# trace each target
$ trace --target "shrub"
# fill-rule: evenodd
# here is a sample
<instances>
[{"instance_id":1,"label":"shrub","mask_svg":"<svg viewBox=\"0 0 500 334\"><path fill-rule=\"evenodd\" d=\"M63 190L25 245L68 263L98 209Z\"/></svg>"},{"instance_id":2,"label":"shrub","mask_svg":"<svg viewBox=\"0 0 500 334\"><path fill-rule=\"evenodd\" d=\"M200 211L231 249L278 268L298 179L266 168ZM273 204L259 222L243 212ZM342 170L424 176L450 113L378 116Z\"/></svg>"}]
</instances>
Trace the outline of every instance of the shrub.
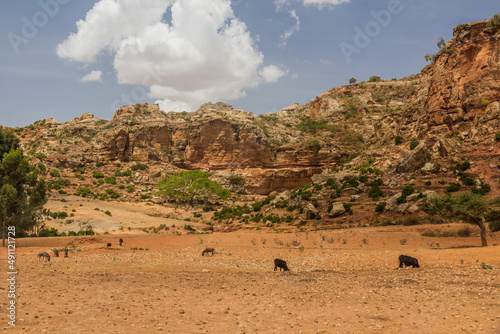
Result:
<instances>
[{"instance_id":1,"label":"shrub","mask_svg":"<svg viewBox=\"0 0 500 334\"><path fill-rule=\"evenodd\" d=\"M105 179L105 183L110 184L116 184L116 177L114 176L106 176Z\"/></svg>"},{"instance_id":2,"label":"shrub","mask_svg":"<svg viewBox=\"0 0 500 334\"><path fill-rule=\"evenodd\" d=\"M381 80L380 76L378 76L374 75L370 77L369 82L380 82Z\"/></svg>"},{"instance_id":3,"label":"shrub","mask_svg":"<svg viewBox=\"0 0 500 334\"><path fill-rule=\"evenodd\" d=\"M419 141L415 140L414 142L413 140L410 144L410 150L412 150L418 146L419 145Z\"/></svg>"},{"instance_id":4,"label":"shrub","mask_svg":"<svg viewBox=\"0 0 500 334\"><path fill-rule=\"evenodd\" d=\"M351 77L349 80L349 84L354 84L358 81L353 77Z\"/></svg>"},{"instance_id":5,"label":"shrub","mask_svg":"<svg viewBox=\"0 0 500 334\"><path fill-rule=\"evenodd\" d=\"M400 144L403 139L403 137L402 137L398 135L399 136L396 136L394 140L395 140L395 145L396 145Z\"/></svg>"},{"instance_id":6,"label":"shrub","mask_svg":"<svg viewBox=\"0 0 500 334\"><path fill-rule=\"evenodd\" d=\"M500 133L496 133L495 135L495 139L496 141L500 141Z\"/></svg>"},{"instance_id":7,"label":"shrub","mask_svg":"<svg viewBox=\"0 0 500 334\"><path fill-rule=\"evenodd\" d=\"M242 175L238 174L234 174L232 173L229 179L229 183L233 185L244 185L245 183L245 177Z\"/></svg>"},{"instance_id":8,"label":"shrub","mask_svg":"<svg viewBox=\"0 0 500 334\"><path fill-rule=\"evenodd\" d=\"M457 163L456 165L456 169L462 171L468 170L469 169L471 165L470 162L467 161L462 163Z\"/></svg>"},{"instance_id":9,"label":"shrub","mask_svg":"<svg viewBox=\"0 0 500 334\"><path fill-rule=\"evenodd\" d=\"M104 213L109 216L112 216L111 212L108 210L107 209Z\"/></svg>"},{"instance_id":10,"label":"shrub","mask_svg":"<svg viewBox=\"0 0 500 334\"><path fill-rule=\"evenodd\" d=\"M60 172L57 170L52 170L49 172L50 176L55 177L60 177Z\"/></svg>"},{"instance_id":11,"label":"shrub","mask_svg":"<svg viewBox=\"0 0 500 334\"><path fill-rule=\"evenodd\" d=\"M93 173L93 177L97 179L103 178L105 177L104 173L95 171Z\"/></svg>"},{"instance_id":12,"label":"shrub","mask_svg":"<svg viewBox=\"0 0 500 334\"><path fill-rule=\"evenodd\" d=\"M452 182L451 181L447 187L445 187L445 191L450 192L456 192L460 190L460 184Z\"/></svg>"},{"instance_id":13,"label":"shrub","mask_svg":"<svg viewBox=\"0 0 500 334\"><path fill-rule=\"evenodd\" d=\"M460 237L470 237L472 234L472 230L470 226L468 225L464 225L461 229L457 231L457 235Z\"/></svg>"},{"instance_id":14,"label":"shrub","mask_svg":"<svg viewBox=\"0 0 500 334\"><path fill-rule=\"evenodd\" d=\"M319 140L315 139L308 141L306 145L307 145L309 149L313 151L314 153L318 153L321 148L321 144Z\"/></svg>"},{"instance_id":15,"label":"shrub","mask_svg":"<svg viewBox=\"0 0 500 334\"><path fill-rule=\"evenodd\" d=\"M202 208L204 212L215 211L215 209L211 206L207 205Z\"/></svg>"},{"instance_id":16,"label":"shrub","mask_svg":"<svg viewBox=\"0 0 500 334\"><path fill-rule=\"evenodd\" d=\"M378 204L375 208L375 212L383 212L385 209L385 204L382 203Z\"/></svg>"},{"instance_id":17,"label":"shrub","mask_svg":"<svg viewBox=\"0 0 500 334\"><path fill-rule=\"evenodd\" d=\"M403 187L402 193L403 195L408 196L414 193L414 187L410 185Z\"/></svg>"},{"instance_id":18,"label":"shrub","mask_svg":"<svg viewBox=\"0 0 500 334\"><path fill-rule=\"evenodd\" d=\"M149 169L149 166L145 164L137 163L131 166L131 170L135 171L138 170L144 170Z\"/></svg>"}]
</instances>

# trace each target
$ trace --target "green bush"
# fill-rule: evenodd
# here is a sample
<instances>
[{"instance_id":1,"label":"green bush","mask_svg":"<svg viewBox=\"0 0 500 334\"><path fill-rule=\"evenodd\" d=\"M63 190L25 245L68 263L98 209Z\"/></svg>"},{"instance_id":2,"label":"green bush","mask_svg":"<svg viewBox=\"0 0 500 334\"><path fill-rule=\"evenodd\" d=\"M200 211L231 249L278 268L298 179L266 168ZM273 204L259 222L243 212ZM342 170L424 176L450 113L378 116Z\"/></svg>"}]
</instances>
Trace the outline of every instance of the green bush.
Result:
<instances>
[{"instance_id":1,"label":"green bush","mask_svg":"<svg viewBox=\"0 0 500 334\"><path fill-rule=\"evenodd\" d=\"M495 135L495 139L496 141L500 141L500 133L496 133Z\"/></svg>"},{"instance_id":2,"label":"green bush","mask_svg":"<svg viewBox=\"0 0 500 334\"><path fill-rule=\"evenodd\" d=\"M144 170L149 169L149 166L145 164L142 164L138 162L138 163L135 164L131 166L131 170L135 171L138 170Z\"/></svg>"},{"instance_id":3,"label":"green bush","mask_svg":"<svg viewBox=\"0 0 500 334\"><path fill-rule=\"evenodd\" d=\"M104 173L95 171L93 173L93 177L97 179L103 178L105 177Z\"/></svg>"},{"instance_id":4,"label":"green bush","mask_svg":"<svg viewBox=\"0 0 500 334\"><path fill-rule=\"evenodd\" d=\"M462 171L468 170L469 169L471 165L470 162L467 161L462 163L457 163L456 165L456 169Z\"/></svg>"},{"instance_id":5,"label":"green bush","mask_svg":"<svg viewBox=\"0 0 500 334\"><path fill-rule=\"evenodd\" d=\"M375 212L383 212L385 209L385 204L382 203L378 204L375 208Z\"/></svg>"},{"instance_id":6,"label":"green bush","mask_svg":"<svg viewBox=\"0 0 500 334\"><path fill-rule=\"evenodd\" d=\"M456 192L460 190L460 184L452 182L451 181L447 187L445 187L445 191L450 192Z\"/></svg>"},{"instance_id":7,"label":"green bush","mask_svg":"<svg viewBox=\"0 0 500 334\"><path fill-rule=\"evenodd\" d=\"M395 140L395 145L396 145L400 144L403 139L403 137L402 137L398 135L399 136L396 136L394 140Z\"/></svg>"},{"instance_id":8,"label":"green bush","mask_svg":"<svg viewBox=\"0 0 500 334\"><path fill-rule=\"evenodd\" d=\"M60 172L57 170L52 170L49 172L50 176L55 177L60 177Z\"/></svg>"},{"instance_id":9,"label":"green bush","mask_svg":"<svg viewBox=\"0 0 500 334\"><path fill-rule=\"evenodd\" d=\"M410 150L413 150L415 148L420 144L419 141L415 140L414 142L413 140L410 144Z\"/></svg>"}]
</instances>

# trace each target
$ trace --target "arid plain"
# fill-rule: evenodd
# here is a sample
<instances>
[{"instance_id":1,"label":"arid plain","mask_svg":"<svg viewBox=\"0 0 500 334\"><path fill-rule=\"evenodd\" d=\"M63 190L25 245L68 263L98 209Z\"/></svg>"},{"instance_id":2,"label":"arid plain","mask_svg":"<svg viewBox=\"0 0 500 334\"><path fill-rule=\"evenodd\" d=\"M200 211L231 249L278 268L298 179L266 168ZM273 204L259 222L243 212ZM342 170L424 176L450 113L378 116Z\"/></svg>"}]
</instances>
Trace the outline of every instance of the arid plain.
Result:
<instances>
[{"instance_id":1,"label":"arid plain","mask_svg":"<svg viewBox=\"0 0 500 334\"><path fill-rule=\"evenodd\" d=\"M278 233L271 230L242 230L229 233L175 235L172 230L154 234L103 234L80 237L28 238L17 239L16 258L18 273L16 283L16 327L7 326L7 318L1 326L6 333L281 333L474 333L500 333L500 245L500 234L487 234L491 246L482 249L477 231L470 237L422 237L422 232L455 232L463 227L459 224L446 225L390 226L316 231L294 230ZM38 261L37 252L65 246L71 249L68 258L52 256L50 262ZM418 258L421 268L396 269L400 253ZM275 257L287 261L290 272L273 271ZM200 256L205 247L215 247L215 256ZM6 268L7 261L6 250L2 249L1 257L2 267ZM6 288L4 284L0 296L7 298ZM118 238L124 238L123 246L119 246Z\"/></svg>"}]
</instances>

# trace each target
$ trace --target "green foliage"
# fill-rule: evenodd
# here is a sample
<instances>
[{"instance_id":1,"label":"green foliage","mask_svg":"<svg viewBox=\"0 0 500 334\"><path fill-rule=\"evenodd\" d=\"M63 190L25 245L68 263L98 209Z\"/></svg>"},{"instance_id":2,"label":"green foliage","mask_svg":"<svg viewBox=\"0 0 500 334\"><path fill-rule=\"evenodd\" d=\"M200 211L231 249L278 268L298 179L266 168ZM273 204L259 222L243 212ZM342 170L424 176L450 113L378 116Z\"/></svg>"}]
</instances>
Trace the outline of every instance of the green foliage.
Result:
<instances>
[{"instance_id":1,"label":"green foliage","mask_svg":"<svg viewBox=\"0 0 500 334\"><path fill-rule=\"evenodd\" d=\"M385 209L385 204L382 203L378 204L375 208L375 212L383 212Z\"/></svg>"},{"instance_id":2,"label":"green foliage","mask_svg":"<svg viewBox=\"0 0 500 334\"><path fill-rule=\"evenodd\" d=\"M462 171L464 171L470 169L471 164L469 164L471 163L467 161L462 163L457 163L456 165L456 169Z\"/></svg>"},{"instance_id":3,"label":"green foliage","mask_svg":"<svg viewBox=\"0 0 500 334\"><path fill-rule=\"evenodd\" d=\"M358 81L353 77L351 77L349 80L349 84L354 84Z\"/></svg>"},{"instance_id":4,"label":"green foliage","mask_svg":"<svg viewBox=\"0 0 500 334\"><path fill-rule=\"evenodd\" d=\"M500 133L496 133L495 136L495 140L498 142L500 142Z\"/></svg>"},{"instance_id":5,"label":"green foliage","mask_svg":"<svg viewBox=\"0 0 500 334\"><path fill-rule=\"evenodd\" d=\"M158 183L159 194L177 202L192 205L196 202L206 203L213 199L226 199L230 196L230 192L218 183L209 179L210 173L208 172L202 172L197 169L190 171L183 171L175 173L170 177L164 179Z\"/></svg>"},{"instance_id":6,"label":"green foliage","mask_svg":"<svg viewBox=\"0 0 500 334\"><path fill-rule=\"evenodd\" d=\"M414 187L410 185L403 187L402 193L403 195L408 196L414 193Z\"/></svg>"},{"instance_id":7,"label":"green foliage","mask_svg":"<svg viewBox=\"0 0 500 334\"><path fill-rule=\"evenodd\" d=\"M499 14L495 14L488 22L487 25L488 27L492 27L497 30L500 29L500 12Z\"/></svg>"},{"instance_id":8,"label":"green foliage","mask_svg":"<svg viewBox=\"0 0 500 334\"><path fill-rule=\"evenodd\" d=\"M378 76L374 75L370 77L369 82L380 82L381 80L380 76Z\"/></svg>"},{"instance_id":9,"label":"green foliage","mask_svg":"<svg viewBox=\"0 0 500 334\"><path fill-rule=\"evenodd\" d=\"M37 224L40 213L47 200L45 179L38 177L38 168L30 164L28 159L19 148L19 141L12 131L0 128L0 221L5 229L5 225L16 227L16 232L21 233L30 229Z\"/></svg>"},{"instance_id":10,"label":"green foliage","mask_svg":"<svg viewBox=\"0 0 500 334\"><path fill-rule=\"evenodd\" d=\"M403 139L403 137L402 137L398 135L398 136L395 137L395 145L396 145L400 144Z\"/></svg>"},{"instance_id":11,"label":"green foliage","mask_svg":"<svg viewBox=\"0 0 500 334\"><path fill-rule=\"evenodd\" d=\"M149 166L145 164L142 164L138 162L137 163L131 166L131 170L135 171L138 170L144 170L149 169Z\"/></svg>"},{"instance_id":12,"label":"green foliage","mask_svg":"<svg viewBox=\"0 0 500 334\"><path fill-rule=\"evenodd\" d=\"M460 184L452 182L451 181L447 187L445 187L445 191L449 193L452 192L456 192L460 190L461 186Z\"/></svg>"},{"instance_id":13,"label":"green foliage","mask_svg":"<svg viewBox=\"0 0 500 334\"><path fill-rule=\"evenodd\" d=\"M233 185L241 186L245 184L245 178L243 175L239 174L232 173L229 179L229 183Z\"/></svg>"},{"instance_id":14,"label":"green foliage","mask_svg":"<svg viewBox=\"0 0 500 334\"><path fill-rule=\"evenodd\" d=\"M413 150L415 148L420 144L419 141L415 140L414 142L413 140L410 144L410 150Z\"/></svg>"},{"instance_id":15,"label":"green foliage","mask_svg":"<svg viewBox=\"0 0 500 334\"><path fill-rule=\"evenodd\" d=\"M112 185L116 184L116 177L114 176L106 176L105 179L105 183L108 184L114 184Z\"/></svg>"},{"instance_id":16,"label":"green foliage","mask_svg":"<svg viewBox=\"0 0 500 334\"><path fill-rule=\"evenodd\" d=\"M371 188L369 192L369 197L376 201L381 197L384 196L384 192L380 189L380 185L382 185L383 181L383 180L379 178L371 182Z\"/></svg>"},{"instance_id":17,"label":"green foliage","mask_svg":"<svg viewBox=\"0 0 500 334\"><path fill-rule=\"evenodd\" d=\"M297 125L297 127L300 131L309 133L314 134L316 134L318 130L332 130L333 126L328 125L328 121L323 118L318 119L320 120L315 120L308 118L303 118L301 122Z\"/></svg>"},{"instance_id":18,"label":"green foliage","mask_svg":"<svg viewBox=\"0 0 500 334\"><path fill-rule=\"evenodd\" d=\"M214 212L214 219L219 220L228 220L232 218L240 218L244 214L250 214L252 210L251 208L246 205L242 206L236 205L238 206L226 207L223 208L219 211Z\"/></svg>"},{"instance_id":19,"label":"green foliage","mask_svg":"<svg viewBox=\"0 0 500 334\"><path fill-rule=\"evenodd\" d=\"M308 141L306 144L310 150L311 150L315 153L318 153L321 148L321 144L319 140L315 139Z\"/></svg>"},{"instance_id":20,"label":"green foliage","mask_svg":"<svg viewBox=\"0 0 500 334\"><path fill-rule=\"evenodd\" d=\"M97 179L103 178L105 177L104 173L95 171L93 173L93 177Z\"/></svg>"},{"instance_id":21,"label":"green foliage","mask_svg":"<svg viewBox=\"0 0 500 334\"><path fill-rule=\"evenodd\" d=\"M486 229L484 223L486 219L491 218L492 213L498 204L498 199L494 199L490 200L483 197L481 195L470 192L464 192L452 195L435 196L428 199L427 212L431 214L438 214L451 219L462 220L466 223L479 226L481 230L481 240L483 246L487 246L486 233Z\"/></svg>"},{"instance_id":22,"label":"green foliage","mask_svg":"<svg viewBox=\"0 0 500 334\"><path fill-rule=\"evenodd\" d=\"M58 170L54 169L55 170L52 170L49 172L50 176L55 177L60 177L60 172Z\"/></svg>"}]
</instances>

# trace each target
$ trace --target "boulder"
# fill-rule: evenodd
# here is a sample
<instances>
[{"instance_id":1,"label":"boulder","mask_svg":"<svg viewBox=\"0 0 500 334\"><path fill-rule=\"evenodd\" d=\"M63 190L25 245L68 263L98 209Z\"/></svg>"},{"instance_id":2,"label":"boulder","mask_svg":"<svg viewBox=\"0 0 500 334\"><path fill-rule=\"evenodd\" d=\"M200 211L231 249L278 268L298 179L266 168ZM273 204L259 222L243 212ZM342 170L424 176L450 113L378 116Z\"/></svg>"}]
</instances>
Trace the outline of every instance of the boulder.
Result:
<instances>
[{"instance_id":1,"label":"boulder","mask_svg":"<svg viewBox=\"0 0 500 334\"><path fill-rule=\"evenodd\" d=\"M409 173L413 172L426 162L428 150L425 142L421 142L417 147L413 149L409 155L405 157L397 167L396 171L400 173Z\"/></svg>"},{"instance_id":2,"label":"boulder","mask_svg":"<svg viewBox=\"0 0 500 334\"><path fill-rule=\"evenodd\" d=\"M329 213L329 216L332 217L336 217L341 215L345 213L346 211L344 207L342 202L337 202L333 203L333 206Z\"/></svg>"}]
</instances>

